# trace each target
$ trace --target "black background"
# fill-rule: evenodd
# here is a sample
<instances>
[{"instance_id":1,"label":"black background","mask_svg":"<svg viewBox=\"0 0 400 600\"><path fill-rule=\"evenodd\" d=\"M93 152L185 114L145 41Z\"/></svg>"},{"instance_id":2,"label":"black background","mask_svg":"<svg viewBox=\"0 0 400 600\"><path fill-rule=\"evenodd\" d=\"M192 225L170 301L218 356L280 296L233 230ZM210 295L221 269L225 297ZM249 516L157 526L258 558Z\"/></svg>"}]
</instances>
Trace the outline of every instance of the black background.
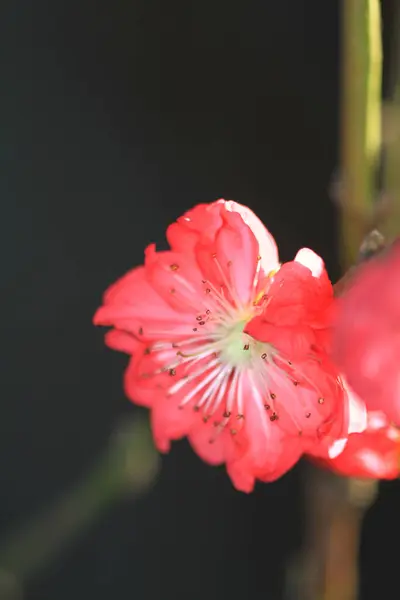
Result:
<instances>
[{"instance_id":1,"label":"black background","mask_svg":"<svg viewBox=\"0 0 400 600\"><path fill-rule=\"evenodd\" d=\"M338 276L336 210L327 193L338 155L339 41L339 2L331 0L168 0L52 0L21 0L1 4L1 216L0 221L2 326L1 330L0 525L4 534L55 500L89 472L121 416L135 410L123 396L121 377L127 358L104 349L102 335L90 321L105 288L129 268L142 262L144 246L153 241L162 244L167 225L193 204L225 197L251 206L277 238L282 259L290 259L301 245L310 246L324 257L333 280ZM285 564L301 541L300 465L276 484L259 486L249 497L234 491L224 471L204 465L182 441L163 460L161 475L153 490L138 502L122 501L28 582L26 598L42 600L134 599L145 600L241 598L281 599ZM381 496L367 517L362 546L362 600L373 599L396 584L398 564L397 540L400 524L399 484L383 484ZM390 6L385 4L385 44L390 37Z\"/></svg>"}]
</instances>

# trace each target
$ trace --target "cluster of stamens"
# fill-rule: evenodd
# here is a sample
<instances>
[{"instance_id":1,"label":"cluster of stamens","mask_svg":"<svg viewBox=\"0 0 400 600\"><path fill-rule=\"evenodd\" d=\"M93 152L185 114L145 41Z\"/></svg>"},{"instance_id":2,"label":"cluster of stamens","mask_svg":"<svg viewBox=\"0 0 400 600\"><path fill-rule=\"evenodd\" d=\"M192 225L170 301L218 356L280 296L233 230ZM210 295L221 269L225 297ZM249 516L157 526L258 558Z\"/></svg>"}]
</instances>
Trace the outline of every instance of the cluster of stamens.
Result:
<instances>
[{"instance_id":1,"label":"cluster of stamens","mask_svg":"<svg viewBox=\"0 0 400 600\"><path fill-rule=\"evenodd\" d=\"M161 366L151 373L142 373L143 379L167 373L175 382L162 385L166 397L170 397L187 387L188 391L183 396L178 408L183 409L190 406L193 411L201 413L205 424L217 414L221 416L213 422L217 434L228 426L231 434L236 436L245 422L245 400L244 383L251 387L253 400L260 403L267 412L272 423L279 420L278 398L273 389L278 386L281 393L287 385L288 393L295 386L303 384L316 391L319 405L324 403L324 398L313 382L270 344L259 342L243 331L246 323L260 311L265 310L270 300L268 293L273 275L266 279L267 284L261 292L257 292L261 270L259 258L253 284L252 301L244 307L229 278L225 273L215 253L213 259L221 278L218 288L210 281L202 280L204 295L200 300L203 309L198 313L196 309L192 330L194 335L178 336L174 340L168 339L160 332L159 341L148 347L145 352L154 356L154 363ZM179 264L173 263L169 267L177 282L170 291L174 294L183 286L197 304L199 300L198 294L192 285L179 272ZM307 420L312 415L308 409L305 413ZM143 328L139 328L139 335L143 335ZM217 437L211 436L210 443ZM233 263L227 262L228 269ZM302 434L301 426L297 433Z\"/></svg>"}]
</instances>

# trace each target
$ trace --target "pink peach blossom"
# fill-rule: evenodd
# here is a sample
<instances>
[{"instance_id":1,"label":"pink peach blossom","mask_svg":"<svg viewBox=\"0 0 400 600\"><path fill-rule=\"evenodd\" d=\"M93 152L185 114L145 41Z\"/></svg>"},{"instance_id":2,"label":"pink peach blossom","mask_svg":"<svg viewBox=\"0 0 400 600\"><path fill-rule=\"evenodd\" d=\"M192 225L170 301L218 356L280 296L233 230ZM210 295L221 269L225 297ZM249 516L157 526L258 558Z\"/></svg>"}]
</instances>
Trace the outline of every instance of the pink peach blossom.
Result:
<instances>
[{"instance_id":1,"label":"pink peach blossom","mask_svg":"<svg viewBox=\"0 0 400 600\"><path fill-rule=\"evenodd\" d=\"M234 202L221 200L196 206L168 228L167 235L171 250L157 253L153 244L146 249L144 265L129 272L107 291L94 319L96 324L114 327L106 336L107 345L132 355L125 377L125 391L132 401L150 408L154 439L160 451L168 452L171 440L187 437L198 455L211 464L226 463L228 472L238 490L250 491L256 479L268 481L280 476L295 464L305 450L310 447L323 456L329 455L329 449L337 439L346 439L349 429L346 392L336 368L327 355L333 292L321 258L308 249L301 250L293 262L280 265L275 240L250 209Z\"/></svg>"}]
</instances>

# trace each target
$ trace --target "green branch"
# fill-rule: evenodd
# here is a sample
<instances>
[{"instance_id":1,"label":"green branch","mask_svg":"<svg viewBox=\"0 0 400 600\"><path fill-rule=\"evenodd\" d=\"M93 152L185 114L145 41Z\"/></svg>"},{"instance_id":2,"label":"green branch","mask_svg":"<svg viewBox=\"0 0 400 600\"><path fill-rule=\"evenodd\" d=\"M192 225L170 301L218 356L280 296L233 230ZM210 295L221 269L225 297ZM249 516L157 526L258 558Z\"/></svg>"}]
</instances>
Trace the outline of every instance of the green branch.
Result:
<instances>
[{"instance_id":1,"label":"green branch","mask_svg":"<svg viewBox=\"0 0 400 600\"><path fill-rule=\"evenodd\" d=\"M346 269L356 261L359 247L365 234L365 223L371 219L376 193L376 174L380 159L381 141L381 91L382 69L381 24L379 0L342 0L342 84L341 163L345 197L342 204L341 245L342 253L342 268Z\"/></svg>"},{"instance_id":2,"label":"green branch","mask_svg":"<svg viewBox=\"0 0 400 600\"><path fill-rule=\"evenodd\" d=\"M148 426L141 418L128 421L119 427L111 442L108 450L82 482L62 496L55 504L13 533L0 547L0 599L5 600L19 599L24 582L35 574L86 530L107 509L128 494L134 497L144 492L153 480L159 464L159 457L153 445Z\"/></svg>"}]
</instances>

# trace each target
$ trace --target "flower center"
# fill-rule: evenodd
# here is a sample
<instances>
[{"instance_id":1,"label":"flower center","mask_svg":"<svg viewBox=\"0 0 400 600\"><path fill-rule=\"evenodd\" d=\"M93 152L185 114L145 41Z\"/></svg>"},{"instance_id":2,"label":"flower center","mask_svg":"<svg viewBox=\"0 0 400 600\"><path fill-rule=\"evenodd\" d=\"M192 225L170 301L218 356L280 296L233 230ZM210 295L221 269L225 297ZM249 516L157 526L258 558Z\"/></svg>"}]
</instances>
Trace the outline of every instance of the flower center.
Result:
<instances>
[{"instance_id":1,"label":"flower center","mask_svg":"<svg viewBox=\"0 0 400 600\"><path fill-rule=\"evenodd\" d=\"M265 310L268 305L269 282L262 286L258 285L258 271L254 280L252 298L244 304L238 298L235 290L220 269L224 283L217 287L210 281L203 281L205 294L201 300L195 296L195 289L181 276L178 283L184 291L189 291L196 300L194 304L193 324L184 332L158 332L158 341L146 349L145 353L153 356L154 371L140 374L144 379L161 376L156 383L156 388L164 392L166 400L176 395L177 409L193 409L207 424L212 418L213 427L209 442L213 442L223 429L227 428L232 435L237 435L246 422L246 404L249 400L261 411L266 411L270 421L275 422L280 419L282 396L286 405L291 406L290 420L301 436L305 430L314 432L316 426L311 418L315 404L322 405L325 401L319 389L303 370L294 364L271 344L257 341L244 331L247 323L261 310ZM298 392L303 386L307 387L312 402Z\"/></svg>"},{"instance_id":2,"label":"flower center","mask_svg":"<svg viewBox=\"0 0 400 600\"><path fill-rule=\"evenodd\" d=\"M229 328L221 328L221 345L220 356L221 362L228 364L233 368L244 369L253 367L255 353L260 355L267 350L264 349L265 344L260 343L243 331L248 319L236 323Z\"/></svg>"}]
</instances>

